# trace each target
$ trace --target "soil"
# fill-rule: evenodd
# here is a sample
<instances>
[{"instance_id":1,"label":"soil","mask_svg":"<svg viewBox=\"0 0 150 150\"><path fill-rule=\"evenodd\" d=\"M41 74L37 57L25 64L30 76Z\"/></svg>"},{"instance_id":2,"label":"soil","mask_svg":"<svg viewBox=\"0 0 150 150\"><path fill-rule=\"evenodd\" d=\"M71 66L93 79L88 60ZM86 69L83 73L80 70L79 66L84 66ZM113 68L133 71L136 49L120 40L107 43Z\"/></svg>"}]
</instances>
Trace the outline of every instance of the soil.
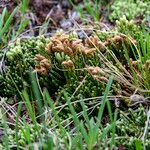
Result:
<instances>
[{"instance_id":1,"label":"soil","mask_svg":"<svg viewBox=\"0 0 150 150\"><path fill-rule=\"evenodd\" d=\"M10 11L8 12L12 12L12 11L17 5L17 3L15 1L11 0L1 0L0 3L0 15L2 12L4 7L5 9L5 7Z\"/></svg>"},{"instance_id":2,"label":"soil","mask_svg":"<svg viewBox=\"0 0 150 150\"><path fill-rule=\"evenodd\" d=\"M77 13L78 12L73 11L72 8L72 7L68 0L29 0L29 9L27 14L27 18L31 21L30 27L41 26L43 25L45 21L49 21L50 23L50 29L55 28L61 28L65 30L67 30L73 26L73 24L71 20L75 20L75 21L79 22L79 17ZM0 2L0 12L1 14L5 6L10 14L17 5L17 3L13 0L4 0ZM77 3L80 2L79 0L75 2ZM16 21L18 15L16 15Z\"/></svg>"}]
</instances>

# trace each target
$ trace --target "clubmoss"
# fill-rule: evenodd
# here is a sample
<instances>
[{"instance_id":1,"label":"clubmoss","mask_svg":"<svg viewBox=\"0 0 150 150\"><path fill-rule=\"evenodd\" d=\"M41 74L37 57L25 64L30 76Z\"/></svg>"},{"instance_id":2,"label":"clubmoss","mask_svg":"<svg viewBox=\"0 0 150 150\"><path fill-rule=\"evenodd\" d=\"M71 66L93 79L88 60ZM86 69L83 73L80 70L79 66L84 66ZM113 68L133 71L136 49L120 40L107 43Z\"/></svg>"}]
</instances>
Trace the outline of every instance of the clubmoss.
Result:
<instances>
[{"instance_id":1,"label":"clubmoss","mask_svg":"<svg viewBox=\"0 0 150 150\"><path fill-rule=\"evenodd\" d=\"M35 68L36 62L34 59L35 55L42 49L42 46L46 44L46 40L44 41L43 42L43 38L39 37L37 38L30 39L26 40L22 40L18 39L17 40L15 43L11 44L8 46L8 50L6 53L6 58L4 62L3 61L5 71L3 72L3 76L1 76L1 84L3 88L0 90L1 96L7 96L7 97L11 96L15 94L15 95L25 87L28 86L29 81L28 76L28 72L32 70Z\"/></svg>"},{"instance_id":2,"label":"clubmoss","mask_svg":"<svg viewBox=\"0 0 150 150\"><path fill-rule=\"evenodd\" d=\"M141 145L143 144L142 137L144 133L145 127L145 123L147 119L146 109L141 105L136 109L131 109L131 108L127 111L124 112L120 110L119 113L118 117L115 123L115 135L111 129L112 129L112 124L106 123L103 127L99 129L99 137L97 141L95 141L95 147L102 149L106 148L106 144L109 147L111 144L112 136L114 136L115 148L123 147L127 149L133 150L136 148L137 142ZM7 141L9 145L10 146L14 146L15 148L17 143L21 147L32 146L33 143L40 143L35 146L39 147L44 148L44 146L48 145L48 140L52 139L53 146L57 149L66 149L65 145L69 138L74 140L75 136L79 137L79 133L73 134L71 129L73 128L72 124L69 125L70 130L68 130L67 134L62 133L62 132L59 128L55 128L55 130L51 130L51 124L46 125L42 125L36 124L36 127L34 124L30 123L31 124L25 124L24 126L20 125L19 124L18 129L17 136L18 140L16 144L16 132L12 129L8 127L6 128L8 133L0 138L4 139L6 135L7 137ZM149 149L150 145L150 140L149 128L148 126L146 135L144 138L144 144L146 149ZM95 123L94 119L90 119L90 124L94 127ZM104 133L103 130L107 136L107 141L105 138L101 139L101 137ZM0 146L3 149L5 149L5 143L1 143ZM77 145L72 144L71 147L74 150ZM84 147L87 148L87 144L84 144ZM84 125L86 126L86 122ZM38 126L38 130L37 132L37 128ZM40 131L40 136L39 134Z\"/></svg>"},{"instance_id":3,"label":"clubmoss","mask_svg":"<svg viewBox=\"0 0 150 150\"><path fill-rule=\"evenodd\" d=\"M142 145L142 138L145 128L145 124L147 117L146 111L142 105L141 105L137 108L139 109L134 110L130 108L129 109L127 113L126 113L122 111L121 110L119 119L120 118L117 122L116 128L117 132L116 131L117 135L116 138L120 136L124 138L118 138L118 140L116 140L118 146L121 145L122 145L127 148L133 150L131 149L135 149L136 142L139 141ZM150 146L150 141L148 139L150 138L149 129L148 127L148 129L147 134L144 141L146 148L149 148Z\"/></svg>"},{"instance_id":4,"label":"clubmoss","mask_svg":"<svg viewBox=\"0 0 150 150\"><path fill-rule=\"evenodd\" d=\"M19 39L13 44L8 47L9 51L6 53L5 66L6 70L1 78L1 83L2 87L1 92L3 96L8 96L17 95L22 89L30 87L30 82L28 74L31 71L37 72L38 77L40 85L42 89L46 87L52 96L56 99L61 96L61 91L65 90L70 96L73 95L74 96L73 100L78 99L80 94L81 94L83 98L98 96L102 95L103 92L107 83L108 79L111 74L115 75L115 80L111 92L114 94L123 94L121 91L131 94L135 88L128 86L132 84L141 88L143 88L143 80L138 79L141 75L139 70L136 74L137 79L133 80L123 75L126 68L131 75L135 71L132 65L129 60L135 61L139 59L139 55L137 49L137 41L127 35L123 34L116 35L109 37L104 41L99 40L99 38L94 35L83 40L79 39L76 33L65 34L64 32L57 32L54 36L48 39L42 36L41 37L25 40L20 41ZM122 78L129 81L127 85L124 81L122 82L120 78L116 75L117 73L121 74ZM137 31L136 26L132 25L133 33ZM124 25L119 25L121 31L121 27L126 25L127 21L126 20ZM124 65L124 69L122 69L121 65ZM59 99L60 104L63 100ZM115 63L117 58L119 62ZM118 72L114 72L113 68L117 71ZM103 61L107 58L107 62ZM120 88L117 90L115 89Z\"/></svg>"},{"instance_id":5,"label":"clubmoss","mask_svg":"<svg viewBox=\"0 0 150 150\"><path fill-rule=\"evenodd\" d=\"M131 20L133 19L140 18L144 21L146 21L148 16L150 15L150 8L149 10L150 1L136 0L137 1L133 0L124 0L126 1L119 0L115 0L111 6L110 9L112 12L109 17L110 21L114 22L115 20L119 20L121 18L125 15L127 18L127 19Z\"/></svg>"},{"instance_id":6,"label":"clubmoss","mask_svg":"<svg viewBox=\"0 0 150 150\"><path fill-rule=\"evenodd\" d=\"M124 34L136 39L137 41L138 39L138 38L140 34L141 33L140 28L139 26L135 24L133 20L128 20L125 15L123 17L116 21L116 31L120 33Z\"/></svg>"}]
</instances>

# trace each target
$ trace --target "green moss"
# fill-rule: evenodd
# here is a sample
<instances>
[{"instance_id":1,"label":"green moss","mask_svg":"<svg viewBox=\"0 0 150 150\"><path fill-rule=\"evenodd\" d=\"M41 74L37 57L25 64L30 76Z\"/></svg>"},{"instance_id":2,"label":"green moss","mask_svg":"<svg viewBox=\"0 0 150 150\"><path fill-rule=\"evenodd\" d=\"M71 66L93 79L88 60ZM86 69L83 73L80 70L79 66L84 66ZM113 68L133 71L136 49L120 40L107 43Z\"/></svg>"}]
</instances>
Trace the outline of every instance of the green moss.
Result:
<instances>
[{"instance_id":1,"label":"green moss","mask_svg":"<svg viewBox=\"0 0 150 150\"><path fill-rule=\"evenodd\" d=\"M133 20L127 20L126 16L123 16L123 17L116 21L116 28L117 32L122 33L126 35L131 36L131 37L136 39L137 41L140 33L141 33L140 28L140 27L135 24Z\"/></svg>"},{"instance_id":2,"label":"green moss","mask_svg":"<svg viewBox=\"0 0 150 150\"><path fill-rule=\"evenodd\" d=\"M148 16L150 15L150 11L149 7L150 5L150 1L145 1L139 0L133 1L135 0L124 0L126 1L119 0L115 0L111 6L110 8L112 12L109 17L110 21L114 22L115 20L119 20L121 18L125 15L129 20L133 19L138 18L138 17L143 19L143 21L146 21Z\"/></svg>"},{"instance_id":3,"label":"green moss","mask_svg":"<svg viewBox=\"0 0 150 150\"><path fill-rule=\"evenodd\" d=\"M24 87L28 86L29 81L28 72L34 69L36 64L35 59L34 61L35 54L39 53L39 49L40 50L43 48L45 48L46 41L43 41L43 38L39 37L37 38L36 38L24 40L17 39L17 40L15 43L11 44L8 46L8 50L6 53L6 58L4 62L5 66L3 74L1 77L0 83L2 88L1 87L0 92L1 96L5 96L9 97L15 94L16 95L20 94L18 92L22 90Z\"/></svg>"},{"instance_id":4,"label":"green moss","mask_svg":"<svg viewBox=\"0 0 150 150\"><path fill-rule=\"evenodd\" d=\"M147 116L145 108L141 105L137 108L139 109L134 110L130 108L126 113L122 111L120 112L120 116L118 121L116 123L116 127L117 131L116 134L117 134L116 138L118 137L118 138L116 141L118 146L122 145L129 149L134 150L135 148L135 143L137 140L141 142L142 144L142 142L141 138L144 132L146 119L147 119ZM149 137L150 139L150 135L148 133L145 140L145 144L146 148L149 148L150 144ZM123 137L121 138L120 139L119 137ZM149 133L149 128L148 131Z\"/></svg>"}]
</instances>

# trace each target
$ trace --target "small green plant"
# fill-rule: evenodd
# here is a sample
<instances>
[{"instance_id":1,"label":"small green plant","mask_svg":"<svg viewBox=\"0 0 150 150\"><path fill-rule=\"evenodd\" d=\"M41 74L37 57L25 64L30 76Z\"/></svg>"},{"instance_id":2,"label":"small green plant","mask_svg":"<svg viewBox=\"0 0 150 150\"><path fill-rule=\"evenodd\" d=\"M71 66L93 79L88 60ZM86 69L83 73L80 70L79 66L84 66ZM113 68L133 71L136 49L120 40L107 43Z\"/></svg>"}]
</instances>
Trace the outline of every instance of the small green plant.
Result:
<instances>
[{"instance_id":1,"label":"small green plant","mask_svg":"<svg viewBox=\"0 0 150 150\"><path fill-rule=\"evenodd\" d=\"M13 43L9 44L8 49L9 49L6 53L6 60L5 62L6 68L3 68L7 71L4 73L3 71L3 76L1 73L1 82L0 80L1 87L5 88L2 90L4 91L0 90L1 96L3 96L7 95L7 97L8 97L17 92L19 94L17 89L16 86L20 86L17 88L22 89L24 88L22 87L28 86L28 85L29 70L33 70L31 69L35 68L36 62L34 59L35 55L41 50L44 48L45 48L46 43L46 39L42 37L37 37L39 38L34 38L29 40L23 41L25 40L20 40L19 38ZM3 53L2 55L4 58L5 53Z\"/></svg>"},{"instance_id":2,"label":"small green plant","mask_svg":"<svg viewBox=\"0 0 150 150\"><path fill-rule=\"evenodd\" d=\"M117 32L130 36L135 39L138 40L138 38L140 34L141 31L139 26L136 25L133 20L127 20L126 16L121 17L118 21L117 19L116 23Z\"/></svg>"},{"instance_id":3,"label":"small green plant","mask_svg":"<svg viewBox=\"0 0 150 150\"><path fill-rule=\"evenodd\" d=\"M101 16L101 0L95 0L94 2L90 0L84 0L83 2L83 6L82 4L77 6L74 2L73 0L69 0L70 2L73 6L79 13L81 16L81 18L86 19L88 15L89 16L95 21L99 21Z\"/></svg>"},{"instance_id":4,"label":"small green plant","mask_svg":"<svg viewBox=\"0 0 150 150\"><path fill-rule=\"evenodd\" d=\"M147 17L150 15L150 11L149 7L150 3L149 1L145 1L137 0L136 1L132 0L128 0L124 1L120 0L115 0L111 6L110 9L112 12L109 16L110 21L114 22L115 20L119 20L121 18L125 15L129 20L135 19L139 17L140 17L144 20L142 21L147 21Z\"/></svg>"},{"instance_id":5,"label":"small green plant","mask_svg":"<svg viewBox=\"0 0 150 150\"><path fill-rule=\"evenodd\" d=\"M26 14L28 10L28 0L23 0L22 2L18 4L18 5L11 13L10 15L6 7L3 10L2 14L0 14L0 48L1 48L10 41L8 40L15 40L18 35L19 37L19 33L20 34L25 30L29 23L29 19L26 18ZM17 19L18 20L15 25L14 20L17 18L15 17L17 13L19 14ZM17 30L16 28L17 26Z\"/></svg>"},{"instance_id":6,"label":"small green plant","mask_svg":"<svg viewBox=\"0 0 150 150\"><path fill-rule=\"evenodd\" d=\"M17 8L15 8L13 12L11 14L7 19L8 20L5 20L8 15L7 9L5 7L3 10L2 14L0 16L0 21L1 19L0 24L0 39L1 43L0 41L0 47L4 46L3 45L3 43L7 43L9 36L7 36L11 33L9 33L11 30L11 23L13 19L14 16L18 10L18 6Z\"/></svg>"},{"instance_id":7,"label":"small green plant","mask_svg":"<svg viewBox=\"0 0 150 150\"><path fill-rule=\"evenodd\" d=\"M143 71L135 69L132 63L134 61L139 61L143 56L142 49L139 51L138 41L134 40L125 30L124 26L129 30L133 36L136 35L137 37L141 34L136 27L127 24L128 22L118 24L118 30L124 29L121 31L125 34L118 32L122 35L115 35L103 42L99 40L97 36L92 36L84 40L84 42L75 35L72 38L72 33L68 35L61 32L56 33L54 36L49 39L42 37L35 38L28 40L24 40L20 41L19 38L14 44L9 47L8 46L9 50L6 54L5 68L5 72L1 76L1 85L4 87L0 90L3 96L8 95L10 96L18 91L16 87L18 84L20 89L30 86L28 84L28 75L31 70L35 71L39 77L39 83L43 89L43 87L47 87L51 94L59 98L59 102L62 103L64 102L62 95L63 88L65 89L69 96L73 95L74 99L79 98L80 93L84 98L100 96L104 89L106 83L108 80L110 74L116 75L116 82L112 87L112 93L118 93L123 87L125 83L131 86L127 87L132 91L137 87L144 90L148 88L146 83L144 87L143 84L148 78L148 74L147 69L143 70ZM118 79L117 74L120 74L122 78L129 82L120 82L120 79ZM107 60L108 62L100 61L99 53ZM130 78L128 79L124 76L124 72ZM78 91L73 94L77 87ZM145 47L142 48L145 52L146 53ZM53 86L53 90L49 88ZM144 62L148 61L149 57ZM130 30L130 26L133 28ZM126 68L128 68L128 73L126 69ZM92 86L92 92L90 89ZM139 80L140 76L142 78ZM134 80L131 78L134 77ZM147 63L146 69L148 65Z\"/></svg>"}]
</instances>

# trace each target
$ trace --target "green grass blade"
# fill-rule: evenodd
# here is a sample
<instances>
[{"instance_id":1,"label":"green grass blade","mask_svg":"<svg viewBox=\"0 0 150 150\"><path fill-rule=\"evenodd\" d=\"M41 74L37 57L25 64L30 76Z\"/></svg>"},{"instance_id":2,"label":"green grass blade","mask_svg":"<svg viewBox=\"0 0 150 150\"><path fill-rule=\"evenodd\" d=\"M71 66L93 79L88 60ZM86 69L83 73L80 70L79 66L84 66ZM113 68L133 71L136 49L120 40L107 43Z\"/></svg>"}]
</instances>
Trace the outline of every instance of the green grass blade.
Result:
<instances>
[{"instance_id":1,"label":"green grass blade","mask_svg":"<svg viewBox=\"0 0 150 150\"><path fill-rule=\"evenodd\" d=\"M18 133L19 129L19 119L22 107L22 103L20 103L17 109L17 115L16 119L15 132L15 138L17 146L17 150L19 150L19 141L18 143L19 139Z\"/></svg>"},{"instance_id":2,"label":"green grass blade","mask_svg":"<svg viewBox=\"0 0 150 150\"><path fill-rule=\"evenodd\" d=\"M109 94L109 91L111 87L113 81L113 77L111 76L109 79L107 86L105 90L101 105L99 111L97 119L98 119L97 123L97 127L99 127L101 122L104 109L108 94Z\"/></svg>"},{"instance_id":3,"label":"green grass blade","mask_svg":"<svg viewBox=\"0 0 150 150\"><path fill-rule=\"evenodd\" d=\"M115 144L115 139L116 125L117 117L118 113L118 109L117 108L114 114L114 119L112 123L112 130L111 141L110 146L112 149Z\"/></svg>"},{"instance_id":4,"label":"green grass blade","mask_svg":"<svg viewBox=\"0 0 150 150\"><path fill-rule=\"evenodd\" d=\"M48 90L46 88L43 93L43 94L45 100L45 104L46 102L48 106L49 105L51 108L54 115L54 118L58 124L59 128L62 129L62 125L60 123L60 118L59 118L57 110L55 109L55 105L49 94Z\"/></svg>"},{"instance_id":5,"label":"green grass blade","mask_svg":"<svg viewBox=\"0 0 150 150\"><path fill-rule=\"evenodd\" d=\"M39 114L40 116L43 112L43 106L42 101L42 97L39 86L37 82L36 75L36 73L31 72L29 73L30 77L32 90L35 98L37 102ZM40 117L41 119L43 118L41 117Z\"/></svg>"},{"instance_id":6,"label":"green grass blade","mask_svg":"<svg viewBox=\"0 0 150 150\"><path fill-rule=\"evenodd\" d=\"M19 27L19 28L16 34L16 37L20 35L25 29L28 25L29 24L29 20L25 19L23 19L20 24Z\"/></svg>"},{"instance_id":7,"label":"green grass blade","mask_svg":"<svg viewBox=\"0 0 150 150\"><path fill-rule=\"evenodd\" d=\"M113 122L113 114L111 109L111 105L109 100L107 100L106 103L107 103L107 107L110 119L111 123Z\"/></svg>"},{"instance_id":8,"label":"green grass blade","mask_svg":"<svg viewBox=\"0 0 150 150\"><path fill-rule=\"evenodd\" d=\"M138 150L143 150L143 146L141 141L140 140L136 140L135 143L135 149Z\"/></svg>"},{"instance_id":9,"label":"green grass blade","mask_svg":"<svg viewBox=\"0 0 150 150\"><path fill-rule=\"evenodd\" d=\"M29 1L30 0L22 0L22 2L20 8L22 14L24 15L28 9Z\"/></svg>"},{"instance_id":10,"label":"green grass blade","mask_svg":"<svg viewBox=\"0 0 150 150\"><path fill-rule=\"evenodd\" d=\"M65 133L65 129L64 128L61 124L61 121L57 111L55 108L55 103L54 105L53 101L50 96L48 91L47 90L46 88L43 93L45 100L46 102L47 100L47 104L49 104L51 108L54 115L54 119L55 119L58 125L58 126L61 130L63 134Z\"/></svg>"},{"instance_id":11,"label":"green grass blade","mask_svg":"<svg viewBox=\"0 0 150 150\"><path fill-rule=\"evenodd\" d=\"M86 122L89 126L90 122L87 112L86 107L86 106L83 100L80 102L83 110L83 116L86 121Z\"/></svg>"},{"instance_id":12,"label":"green grass blade","mask_svg":"<svg viewBox=\"0 0 150 150\"><path fill-rule=\"evenodd\" d=\"M78 133L80 133L81 132L87 144L88 144L88 136L83 124L83 122L80 122L80 121L77 116L77 112L76 114L75 110L70 101L70 97L69 99L67 95L64 91L64 95L70 110L72 115L73 115L73 119L75 123L75 125L77 129Z\"/></svg>"},{"instance_id":13,"label":"green grass blade","mask_svg":"<svg viewBox=\"0 0 150 150\"><path fill-rule=\"evenodd\" d=\"M0 17L0 29L1 31L4 23L4 19L6 15L7 11L7 10L6 6L3 10L3 11Z\"/></svg>"},{"instance_id":14,"label":"green grass blade","mask_svg":"<svg viewBox=\"0 0 150 150\"><path fill-rule=\"evenodd\" d=\"M32 121L32 122L36 124L36 120L35 113L33 110L29 97L28 93L24 90L22 91L22 95L24 99L26 106L27 109L30 117Z\"/></svg>"},{"instance_id":15,"label":"green grass blade","mask_svg":"<svg viewBox=\"0 0 150 150\"><path fill-rule=\"evenodd\" d=\"M4 25L2 29L1 31L0 29L0 37L2 37L4 33L6 33L9 29L11 27L11 23L13 19L14 16L18 10L18 7L16 7L11 14Z\"/></svg>"}]
</instances>

